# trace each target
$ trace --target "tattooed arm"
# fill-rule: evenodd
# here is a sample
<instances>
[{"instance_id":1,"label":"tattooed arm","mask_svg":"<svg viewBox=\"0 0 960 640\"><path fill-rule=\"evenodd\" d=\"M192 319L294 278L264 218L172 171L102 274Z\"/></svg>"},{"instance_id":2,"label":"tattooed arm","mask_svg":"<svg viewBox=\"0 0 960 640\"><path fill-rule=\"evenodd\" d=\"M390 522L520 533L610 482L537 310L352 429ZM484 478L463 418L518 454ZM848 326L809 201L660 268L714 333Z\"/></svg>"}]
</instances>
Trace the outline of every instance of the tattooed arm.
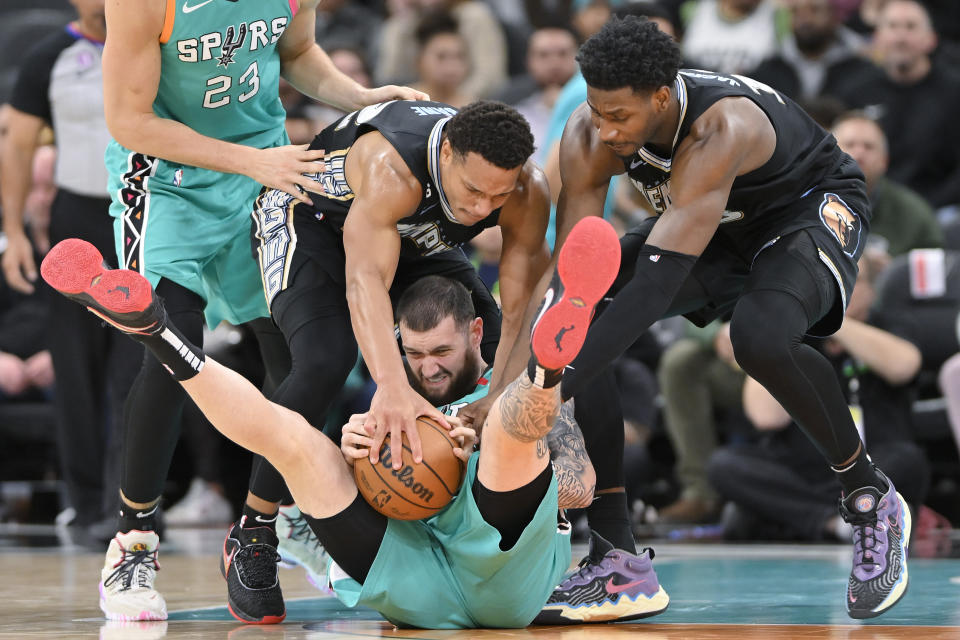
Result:
<instances>
[{"instance_id":1,"label":"tattooed arm","mask_svg":"<svg viewBox=\"0 0 960 640\"><path fill-rule=\"evenodd\" d=\"M560 508L585 508L592 502L596 479L594 468L587 454L582 433L574 417L574 401L571 399L563 404L550 432L538 442L537 451L539 457L549 454L558 483L559 503Z\"/></svg>"}]
</instances>

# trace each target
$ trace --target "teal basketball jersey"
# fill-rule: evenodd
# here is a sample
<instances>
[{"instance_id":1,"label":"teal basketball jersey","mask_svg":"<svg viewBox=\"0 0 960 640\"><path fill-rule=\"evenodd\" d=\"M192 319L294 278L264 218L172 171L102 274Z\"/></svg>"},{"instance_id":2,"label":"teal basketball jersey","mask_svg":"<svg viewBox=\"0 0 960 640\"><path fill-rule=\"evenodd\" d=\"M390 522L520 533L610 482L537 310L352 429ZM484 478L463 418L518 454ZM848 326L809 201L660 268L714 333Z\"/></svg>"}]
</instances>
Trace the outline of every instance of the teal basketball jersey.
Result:
<instances>
[{"instance_id":1,"label":"teal basketball jersey","mask_svg":"<svg viewBox=\"0 0 960 640\"><path fill-rule=\"evenodd\" d=\"M507 550L500 550L500 533L484 520L477 507L471 488L476 477L479 453L470 457L464 481L452 502L437 515L422 521L390 520L378 553L362 586L331 561L328 569L330 582L338 598L348 606L364 605L374 609L394 624L432 629L493 628L519 628L527 626L540 611L571 563L569 526L559 518L557 481L555 477L532 519L515 545ZM492 368L479 377L475 391L458 401L438 408L446 414L454 416L466 405L487 395Z\"/></svg>"},{"instance_id":2,"label":"teal basketball jersey","mask_svg":"<svg viewBox=\"0 0 960 640\"><path fill-rule=\"evenodd\" d=\"M223 1L185 0L174 4L174 16L168 15L160 45L162 65L159 88L153 108L157 115L184 123L203 135L259 148L270 146L281 134L284 127L285 113L278 94L281 64L276 44L296 12L296 0L263 0L229 3Z\"/></svg>"}]
</instances>

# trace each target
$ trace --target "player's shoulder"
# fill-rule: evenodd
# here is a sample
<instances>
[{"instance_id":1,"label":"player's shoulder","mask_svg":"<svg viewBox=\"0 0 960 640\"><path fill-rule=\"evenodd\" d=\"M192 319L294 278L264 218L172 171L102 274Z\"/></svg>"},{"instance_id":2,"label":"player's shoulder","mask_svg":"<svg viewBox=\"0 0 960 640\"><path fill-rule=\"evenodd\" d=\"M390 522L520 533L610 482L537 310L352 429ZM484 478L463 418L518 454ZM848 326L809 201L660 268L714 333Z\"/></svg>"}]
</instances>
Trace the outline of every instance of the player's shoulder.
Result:
<instances>
[{"instance_id":1,"label":"player's shoulder","mask_svg":"<svg viewBox=\"0 0 960 640\"><path fill-rule=\"evenodd\" d=\"M421 189L420 183L394 144L383 135L379 130L373 129L358 137L350 149L348 160L351 166L359 168L363 176L362 181L354 190L359 193L377 185L389 185L395 189L399 188L419 196ZM398 198L403 194L397 193Z\"/></svg>"},{"instance_id":2,"label":"player's shoulder","mask_svg":"<svg viewBox=\"0 0 960 640\"><path fill-rule=\"evenodd\" d=\"M714 139L729 139L738 141L743 144L748 144L767 136L776 134L768 115L752 100L745 96L731 95L715 102L711 105L691 123L688 138L692 143L705 142Z\"/></svg>"}]
</instances>

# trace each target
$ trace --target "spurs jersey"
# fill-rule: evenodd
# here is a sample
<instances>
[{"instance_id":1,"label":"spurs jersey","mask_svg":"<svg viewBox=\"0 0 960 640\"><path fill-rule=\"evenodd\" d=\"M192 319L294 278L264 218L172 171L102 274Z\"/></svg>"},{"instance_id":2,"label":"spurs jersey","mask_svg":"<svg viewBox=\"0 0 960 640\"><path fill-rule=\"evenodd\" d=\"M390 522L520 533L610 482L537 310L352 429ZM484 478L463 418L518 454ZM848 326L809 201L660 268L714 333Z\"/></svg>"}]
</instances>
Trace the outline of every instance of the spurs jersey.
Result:
<instances>
[{"instance_id":1,"label":"spurs jersey","mask_svg":"<svg viewBox=\"0 0 960 640\"><path fill-rule=\"evenodd\" d=\"M485 229L497 224L500 210L495 210L486 218L469 227L457 222L444 193L439 174L439 154L445 125L456 112L454 108L442 103L421 101L392 101L368 106L345 116L322 131L310 145L310 149L325 149L325 171L311 176L323 185L324 194L311 194L313 204L311 216L341 231L355 195L345 177L344 168L347 155L356 140L367 132L378 131L395 148L422 188L422 198L415 211L398 222L397 226L401 239L401 255L406 257L431 255L447 251L463 245ZM297 204L297 215L305 213L306 205Z\"/></svg>"},{"instance_id":2,"label":"spurs jersey","mask_svg":"<svg viewBox=\"0 0 960 640\"><path fill-rule=\"evenodd\" d=\"M716 102L726 97L746 97L759 106L771 121L776 133L776 145L772 156L764 165L734 180L719 230L734 236L767 236L771 228L785 233L792 225L791 214L781 210L813 190L829 176L837 175L862 181L863 177L853 161L837 147L835 138L822 128L791 100L768 86L746 77L683 68L677 75L674 87L680 106L680 120L669 155L663 155L663 150L645 146L623 161L628 176L659 215L670 205L671 164L673 152L688 134L694 121Z\"/></svg>"}]
</instances>

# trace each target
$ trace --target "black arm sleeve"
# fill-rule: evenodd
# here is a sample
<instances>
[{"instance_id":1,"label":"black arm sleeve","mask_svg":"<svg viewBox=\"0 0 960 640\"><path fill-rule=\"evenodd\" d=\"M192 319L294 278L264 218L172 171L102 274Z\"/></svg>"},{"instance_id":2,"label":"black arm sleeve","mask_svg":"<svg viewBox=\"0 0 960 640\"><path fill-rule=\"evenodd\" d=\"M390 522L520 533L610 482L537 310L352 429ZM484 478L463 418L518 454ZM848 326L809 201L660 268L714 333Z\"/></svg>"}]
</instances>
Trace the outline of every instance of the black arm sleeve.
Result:
<instances>
[{"instance_id":1,"label":"black arm sleeve","mask_svg":"<svg viewBox=\"0 0 960 640\"><path fill-rule=\"evenodd\" d=\"M591 380L627 349L645 331L655 322L663 317L680 288L689 275L698 257L692 255L663 250L647 243L639 254L633 279L616 295L611 303L591 327L583 347L571 366L563 375L562 394L564 401L574 396Z\"/></svg>"}]
</instances>

